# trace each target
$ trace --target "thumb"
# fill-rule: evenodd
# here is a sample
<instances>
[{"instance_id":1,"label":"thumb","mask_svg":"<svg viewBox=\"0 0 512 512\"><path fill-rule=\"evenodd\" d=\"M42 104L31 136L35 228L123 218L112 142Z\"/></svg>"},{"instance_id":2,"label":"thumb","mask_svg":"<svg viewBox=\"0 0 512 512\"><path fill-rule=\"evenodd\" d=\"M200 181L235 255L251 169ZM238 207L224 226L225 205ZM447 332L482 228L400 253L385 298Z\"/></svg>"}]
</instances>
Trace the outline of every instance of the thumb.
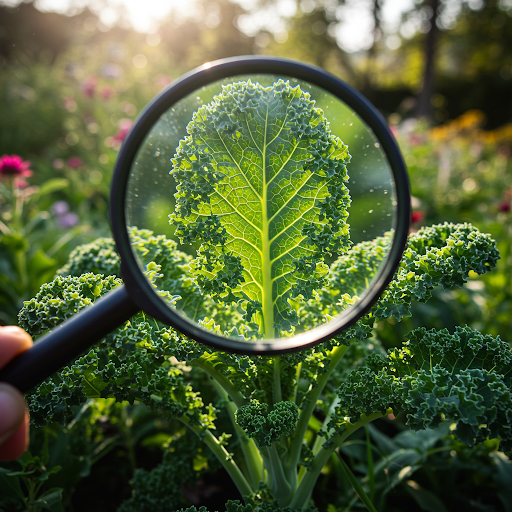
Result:
<instances>
[{"instance_id":1,"label":"thumb","mask_svg":"<svg viewBox=\"0 0 512 512\"><path fill-rule=\"evenodd\" d=\"M0 383L0 460L7 460L21 455L26 448L28 442L27 435L28 435L27 422L28 416L23 395L11 385L4 383ZM8 440L10 441L4 446L1 445Z\"/></svg>"}]
</instances>

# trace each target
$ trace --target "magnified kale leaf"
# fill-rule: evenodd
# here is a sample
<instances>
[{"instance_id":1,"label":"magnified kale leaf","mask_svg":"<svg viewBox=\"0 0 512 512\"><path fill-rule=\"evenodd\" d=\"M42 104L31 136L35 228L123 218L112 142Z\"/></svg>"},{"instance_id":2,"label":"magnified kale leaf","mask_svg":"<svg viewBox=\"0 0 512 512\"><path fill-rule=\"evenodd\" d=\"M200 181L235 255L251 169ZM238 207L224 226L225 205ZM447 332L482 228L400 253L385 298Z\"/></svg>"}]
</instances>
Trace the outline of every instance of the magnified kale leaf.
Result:
<instances>
[{"instance_id":1,"label":"magnified kale leaf","mask_svg":"<svg viewBox=\"0 0 512 512\"><path fill-rule=\"evenodd\" d=\"M272 338L289 331L300 322L296 309L290 301L306 302L326 281L328 268L324 261L325 255L342 254L351 246L347 221L350 196L345 185L347 178L346 165L350 159L347 146L331 133L327 121L308 94L280 79L269 88L248 81L230 84L209 104L196 111L187 128L188 136L181 141L172 162L171 174L177 182L176 209L169 217L182 243L200 243L198 255L188 266L199 287L217 301L242 304L247 322L256 321L261 336Z\"/></svg>"}]
</instances>

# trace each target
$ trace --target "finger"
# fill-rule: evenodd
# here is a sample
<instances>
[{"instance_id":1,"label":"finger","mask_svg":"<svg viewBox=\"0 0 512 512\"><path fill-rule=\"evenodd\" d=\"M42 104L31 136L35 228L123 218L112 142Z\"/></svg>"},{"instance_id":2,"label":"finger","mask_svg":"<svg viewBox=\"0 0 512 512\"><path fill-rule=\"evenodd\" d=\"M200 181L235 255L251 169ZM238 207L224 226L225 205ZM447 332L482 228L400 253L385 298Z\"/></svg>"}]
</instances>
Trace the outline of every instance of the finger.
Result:
<instances>
[{"instance_id":1,"label":"finger","mask_svg":"<svg viewBox=\"0 0 512 512\"><path fill-rule=\"evenodd\" d=\"M22 454L28 445L28 413L23 395L14 387L5 383L0 383L0 460L9 460L16 458Z\"/></svg>"},{"instance_id":2,"label":"finger","mask_svg":"<svg viewBox=\"0 0 512 512\"><path fill-rule=\"evenodd\" d=\"M0 461L11 461L20 457L28 449L29 443L29 414L26 410L21 424L18 428L4 443L0 445Z\"/></svg>"},{"instance_id":3,"label":"finger","mask_svg":"<svg viewBox=\"0 0 512 512\"><path fill-rule=\"evenodd\" d=\"M33 344L32 340L29 334L19 327L13 326L4 326L0 328L0 368L6 365L13 358L28 348Z\"/></svg>"}]
</instances>

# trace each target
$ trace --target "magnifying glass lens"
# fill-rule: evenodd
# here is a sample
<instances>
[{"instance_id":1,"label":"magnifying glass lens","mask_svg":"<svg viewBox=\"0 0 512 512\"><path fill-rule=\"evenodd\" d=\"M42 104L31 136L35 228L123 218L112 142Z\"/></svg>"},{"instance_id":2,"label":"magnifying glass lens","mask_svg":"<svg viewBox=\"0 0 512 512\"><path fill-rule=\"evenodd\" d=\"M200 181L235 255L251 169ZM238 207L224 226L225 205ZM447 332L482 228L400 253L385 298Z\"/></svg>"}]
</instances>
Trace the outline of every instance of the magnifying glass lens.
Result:
<instances>
[{"instance_id":1,"label":"magnifying glass lens","mask_svg":"<svg viewBox=\"0 0 512 512\"><path fill-rule=\"evenodd\" d=\"M392 246L397 220L396 187L392 168L378 138L363 120L345 102L317 85L290 77L273 74L238 75L213 82L177 101L165 112L147 134L134 159L126 187L125 214L133 254L148 283L173 312L197 327L245 343L286 340L339 319L368 295L378 279ZM159 251L169 251L164 259Z\"/></svg>"}]
</instances>

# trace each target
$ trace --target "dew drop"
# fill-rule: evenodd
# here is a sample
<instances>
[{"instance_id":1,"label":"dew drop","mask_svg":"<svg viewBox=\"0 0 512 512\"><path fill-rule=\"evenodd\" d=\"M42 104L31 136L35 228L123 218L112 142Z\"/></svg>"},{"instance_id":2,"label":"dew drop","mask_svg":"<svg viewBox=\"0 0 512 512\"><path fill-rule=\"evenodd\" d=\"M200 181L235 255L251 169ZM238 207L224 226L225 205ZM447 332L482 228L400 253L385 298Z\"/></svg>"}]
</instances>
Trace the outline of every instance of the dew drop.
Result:
<instances>
[{"instance_id":1,"label":"dew drop","mask_svg":"<svg viewBox=\"0 0 512 512\"><path fill-rule=\"evenodd\" d=\"M373 213L374 210L372 208L371 211L370 209L368 213L371 213L369 214Z\"/></svg>"},{"instance_id":2,"label":"dew drop","mask_svg":"<svg viewBox=\"0 0 512 512\"><path fill-rule=\"evenodd\" d=\"M161 155L161 151L160 150L156 150L154 154L155 157L159 157Z\"/></svg>"},{"instance_id":3,"label":"dew drop","mask_svg":"<svg viewBox=\"0 0 512 512\"><path fill-rule=\"evenodd\" d=\"M380 144L379 143L375 143L374 146L374 147L379 148L380 146Z\"/></svg>"}]
</instances>

